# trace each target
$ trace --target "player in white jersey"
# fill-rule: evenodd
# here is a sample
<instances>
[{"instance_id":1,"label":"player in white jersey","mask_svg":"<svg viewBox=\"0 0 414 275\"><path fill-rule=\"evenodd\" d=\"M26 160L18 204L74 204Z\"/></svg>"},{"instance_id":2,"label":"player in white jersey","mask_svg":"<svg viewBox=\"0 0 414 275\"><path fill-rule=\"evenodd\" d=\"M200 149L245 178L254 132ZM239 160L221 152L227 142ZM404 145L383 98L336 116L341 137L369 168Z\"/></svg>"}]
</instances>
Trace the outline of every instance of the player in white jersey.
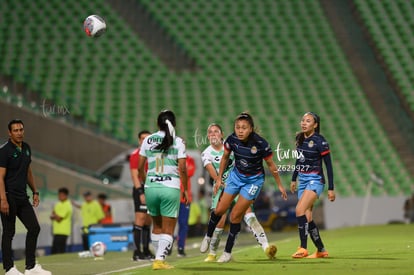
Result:
<instances>
[{"instance_id":1,"label":"player in white jersey","mask_svg":"<svg viewBox=\"0 0 414 275\"><path fill-rule=\"evenodd\" d=\"M221 126L215 123L208 125L207 134L210 144L202 153L202 158L203 164L212 179L215 181L217 178L220 162L224 152L223 138L223 134ZM269 246L268 240L264 230L260 223L259 223L251 206L245 213L244 220L248 226L249 226L257 241L265 252L268 250ZM207 257L204 261L207 262L211 262L216 261L217 249L223 232L227 214L224 214L217 225L213 234L209 248L209 253ZM234 156L230 155L229 161L226 172L223 175L223 182L225 182L229 172L234 167ZM220 187L219 190L213 197L211 209L214 210L223 191L224 187ZM272 254L267 256L272 259L275 255L271 253ZM274 250L273 246L271 250Z\"/></svg>"},{"instance_id":2,"label":"player in white jersey","mask_svg":"<svg viewBox=\"0 0 414 275\"><path fill-rule=\"evenodd\" d=\"M148 211L152 218L153 222L153 228L151 237L156 253L152 268L155 270L162 269L169 269L174 268L165 261L167 255L173 244L173 234L177 220L181 195L187 202L187 189L186 153L184 141L175 135L176 120L173 111L166 110L159 113L157 121L159 131L145 138L140 149L139 168L139 177L145 181L144 189L145 193L140 196L146 201ZM180 179L185 188L183 192L180 191ZM148 163L148 170L146 173L144 168L146 160Z\"/></svg>"}]
</instances>

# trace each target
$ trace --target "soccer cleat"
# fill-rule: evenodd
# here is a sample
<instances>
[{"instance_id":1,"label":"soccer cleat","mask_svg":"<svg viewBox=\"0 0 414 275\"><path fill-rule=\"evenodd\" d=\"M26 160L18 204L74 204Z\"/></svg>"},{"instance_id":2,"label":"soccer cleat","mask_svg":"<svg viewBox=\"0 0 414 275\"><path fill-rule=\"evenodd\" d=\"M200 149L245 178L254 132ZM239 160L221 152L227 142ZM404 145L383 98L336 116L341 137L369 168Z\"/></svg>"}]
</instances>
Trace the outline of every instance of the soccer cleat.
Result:
<instances>
[{"instance_id":1,"label":"soccer cleat","mask_svg":"<svg viewBox=\"0 0 414 275\"><path fill-rule=\"evenodd\" d=\"M232 260L232 256L231 253L224 252L217 261L217 262L222 263L230 262Z\"/></svg>"},{"instance_id":2,"label":"soccer cleat","mask_svg":"<svg viewBox=\"0 0 414 275\"><path fill-rule=\"evenodd\" d=\"M153 261L155 258L155 256L151 251L147 250L149 251L144 251L144 255L146 256L144 256L146 260Z\"/></svg>"},{"instance_id":3,"label":"soccer cleat","mask_svg":"<svg viewBox=\"0 0 414 275\"><path fill-rule=\"evenodd\" d=\"M5 275L25 275L22 273L18 270L17 269L14 265L13 267L6 272Z\"/></svg>"},{"instance_id":4,"label":"soccer cleat","mask_svg":"<svg viewBox=\"0 0 414 275\"><path fill-rule=\"evenodd\" d=\"M204 262L216 262L216 255L212 254L208 254L207 258L204 259Z\"/></svg>"},{"instance_id":5,"label":"soccer cleat","mask_svg":"<svg viewBox=\"0 0 414 275\"><path fill-rule=\"evenodd\" d=\"M277 247L274 245L270 245L265 249L265 253L266 255L269 259L273 259L277 258L275 256L277 252Z\"/></svg>"},{"instance_id":6,"label":"soccer cleat","mask_svg":"<svg viewBox=\"0 0 414 275\"><path fill-rule=\"evenodd\" d=\"M162 260L154 260L152 267L153 270L161 270L172 269L175 267L168 264L168 263Z\"/></svg>"},{"instance_id":7,"label":"soccer cleat","mask_svg":"<svg viewBox=\"0 0 414 275\"><path fill-rule=\"evenodd\" d=\"M292 258L304 258L308 256L308 252L307 249L300 247L299 247L297 251L292 255Z\"/></svg>"},{"instance_id":8,"label":"soccer cleat","mask_svg":"<svg viewBox=\"0 0 414 275\"><path fill-rule=\"evenodd\" d=\"M132 259L134 260L132 261L143 261L147 260L144 253L140 252L135 252Z\"/></svg>"},{"instance_id":9,"label":"soccer cleat","mask_svg":"<svg viewBox=\"0 0 414 275\"><path fill-rule=\"evenodd\" d=\"M200 248L200 252L203 253L207 252L207 251L209 248L211 240L211 237L205 236L202 241Z\"/></svg>"},{"instance_id":10,"label":"soccer cleat","mask_svg":"<svg viewBox=\"0 0 414 275\"><path fill-rule=\"evenodd\" d=\"M185 253L183 248L179 248L178 251L177 256L180 257L186 257L186 253Z\"/></svg>"},{"instance_id":11,"label":"soccer cleat","mask_svg":"<svg viewBox=\"0 0 414 275\"><path fill-rule=\"evenodd\" d=\"M328 256L328 251L318 252L318 251L306 257L307 258L327 258Z\"/></svg>"},{"instance_id":12,"label":"soccer cleat","mask_svg":"<svg viewBox=\"0 0 414 275\"><path fill-rule=\"evenodd\" d=\"M53 274L49 271L43 269L40 264L36 264L33 268L28 270L26 268L24 275L51 275Z\"/></svg>"}]
</instances>

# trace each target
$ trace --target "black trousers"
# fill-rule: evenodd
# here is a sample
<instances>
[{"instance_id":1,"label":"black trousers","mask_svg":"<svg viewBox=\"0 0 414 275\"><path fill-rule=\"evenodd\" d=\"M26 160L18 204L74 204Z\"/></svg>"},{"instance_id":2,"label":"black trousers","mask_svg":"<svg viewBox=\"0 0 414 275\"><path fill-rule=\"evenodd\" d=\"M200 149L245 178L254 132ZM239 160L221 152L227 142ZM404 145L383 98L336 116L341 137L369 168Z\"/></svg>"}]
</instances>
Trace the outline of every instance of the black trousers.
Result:
<instances>
[{"instance_id":1,"label":"black trousers","mask_svg":"<svg viewBox=\"0 0 414 275\"><path fill-rule=\"evenodd\" d=\"M83 233L82 236L82 240L83 250L85 251L89 251L89 234L87 233Z\"/></svg>"},{"instance_id":2,"label":"black trousers","mask_svg":"<svg viewBox=\"0 0 414 275\"><path fill-rule=\"evenodd\" d=\"M51 254L56 254L65 253L66 251L66 244L68 236L66 235L54 235L53 238L53 240Z\"/></svg>"},{"instance_id":3,"label":"black trousers","mask_svg":"<svg viewBox=\"0 0 414 275\"><path fill-rule=\"evenodd\" d=\"M3 269L8 270L14 266L12 246L12 242L15 232L16 216L20 220L27 230L26 241L25 243L26 269L30 269L34 267L36 260L35 255L37 243L37 239L40 232L40 227L32 205L27 197L27 199L17 199L7 194L7 198L9 205L9 215L1 214L1 219L3 228L2 237L2 244L1 244L3 256Z\"/></svg>"}]
</instances>

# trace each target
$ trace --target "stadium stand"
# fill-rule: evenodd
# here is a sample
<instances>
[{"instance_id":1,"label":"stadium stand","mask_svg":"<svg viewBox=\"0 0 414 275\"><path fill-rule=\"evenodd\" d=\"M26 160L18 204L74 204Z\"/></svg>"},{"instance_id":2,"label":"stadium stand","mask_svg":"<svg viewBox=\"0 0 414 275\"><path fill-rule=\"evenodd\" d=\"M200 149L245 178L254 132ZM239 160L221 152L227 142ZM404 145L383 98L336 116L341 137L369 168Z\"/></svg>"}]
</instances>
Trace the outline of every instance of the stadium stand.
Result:
<instances>
[{"instance_id":1,"label":"stadium stand","mask_svg":"<svg viewBox=\"0 0 414 275\"><path fill-rule=\"evenodd\" d=\"M312 110L320 114L322 121L322 132L330 142L335 167L337 192L342 196L365 195L365 187L373 174L379 175L385 182L383 187L374 184L373 191L374 195L409 193L412 180L388 139L348 64L317 1L245 0L236 1L224 0L199 1L185 0L139 0L157 21L197 62L198 71L177 73L169 70L142 42L125 22L102 0L81 1L77 2L52 0L28 1L9 1L0 2L0 14L5 18L0 26L0 54L5 57L0 61L0 72L24 84L43 98L62 105L68 105L71 114L99 127L102 131L134 144L137 130L145 128L155 130L155 119L159 111L166 108L174 109L179 119L178 133L187 140L188 148L198 147L195 136L197 132L203 135L208 124L214 122L221 123L228 134L231 130L234 117L243 110L251 112L262 135L268 139L275 149L278 145L285 150L294 149L294 135L299 129L299 120L304 112ZM84 16L92 13L103 15L108 24L108 32L98 39L90 39L81 31ZM21 17L30 18L30 24L18 24ZM292 158L281 160L280 164L294 164Z\"/></svg>"},{"instance_id":2,"label":"stadium stand","mask_svg":"<svg viewBox=\"0 0 414 275\"><path fill-rule=\"evenodd\" d=\"M412 15L414 11L414 3L411 1L397 0L399 1L376 1L370 0L366 1L356 0L355 5L375 44L386 66L397 85L409 107L414 113L414 70L412 65L414 61L414 51L412 33L413 33L412 26L413 22Z\"/></svg>"}]
</instances>

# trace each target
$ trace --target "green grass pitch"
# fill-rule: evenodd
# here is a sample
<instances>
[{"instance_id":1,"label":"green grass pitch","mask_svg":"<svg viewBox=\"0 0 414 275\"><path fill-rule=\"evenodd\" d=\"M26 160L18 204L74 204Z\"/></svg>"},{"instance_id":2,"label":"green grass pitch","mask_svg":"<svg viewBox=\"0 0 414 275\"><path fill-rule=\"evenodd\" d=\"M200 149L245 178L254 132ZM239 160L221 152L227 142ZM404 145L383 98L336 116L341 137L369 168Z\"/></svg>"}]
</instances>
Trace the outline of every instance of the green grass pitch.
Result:
<instances>
[{"instance_id":1,"label":"green grass pitch","mask_svg":"<svg viewBox=\"0 0 414 275\"><path fill-rule=\"evenodd\" d=\"M290 255L295 252L299 242L297 232L268 233L269 242L278 245L277 260L267 260L261 248L256 244L252 235L248 233L241 233L233 250L234 261L229 263L204 263L205 254L200 254L198 246L202 238L192 238L187 241L187 258L177 258L175 248L172 255L166 261L175 266L176 269L152 271L150 262L133 262L131 258L132 252L107 252L104 259L98 260L91 258L79 258L76 253L39 257L38 260L44 268L50 270L56 275L72 275L109 274L126 275L155 273L160 274L204 274L208 275L217 274L345 274L388 274L414 274L414 225L400 224L396 225L389 225L358 227L321 231L321 235L329 254L329 258L321 259L292 259ZM24 261L17 261L16 264L19 270L24 270ZM311 254L314 250L313 244L309 238L308 248ZM223 236L220 251L222 251L227 236Z\"/></svg>"}]
</instances>

